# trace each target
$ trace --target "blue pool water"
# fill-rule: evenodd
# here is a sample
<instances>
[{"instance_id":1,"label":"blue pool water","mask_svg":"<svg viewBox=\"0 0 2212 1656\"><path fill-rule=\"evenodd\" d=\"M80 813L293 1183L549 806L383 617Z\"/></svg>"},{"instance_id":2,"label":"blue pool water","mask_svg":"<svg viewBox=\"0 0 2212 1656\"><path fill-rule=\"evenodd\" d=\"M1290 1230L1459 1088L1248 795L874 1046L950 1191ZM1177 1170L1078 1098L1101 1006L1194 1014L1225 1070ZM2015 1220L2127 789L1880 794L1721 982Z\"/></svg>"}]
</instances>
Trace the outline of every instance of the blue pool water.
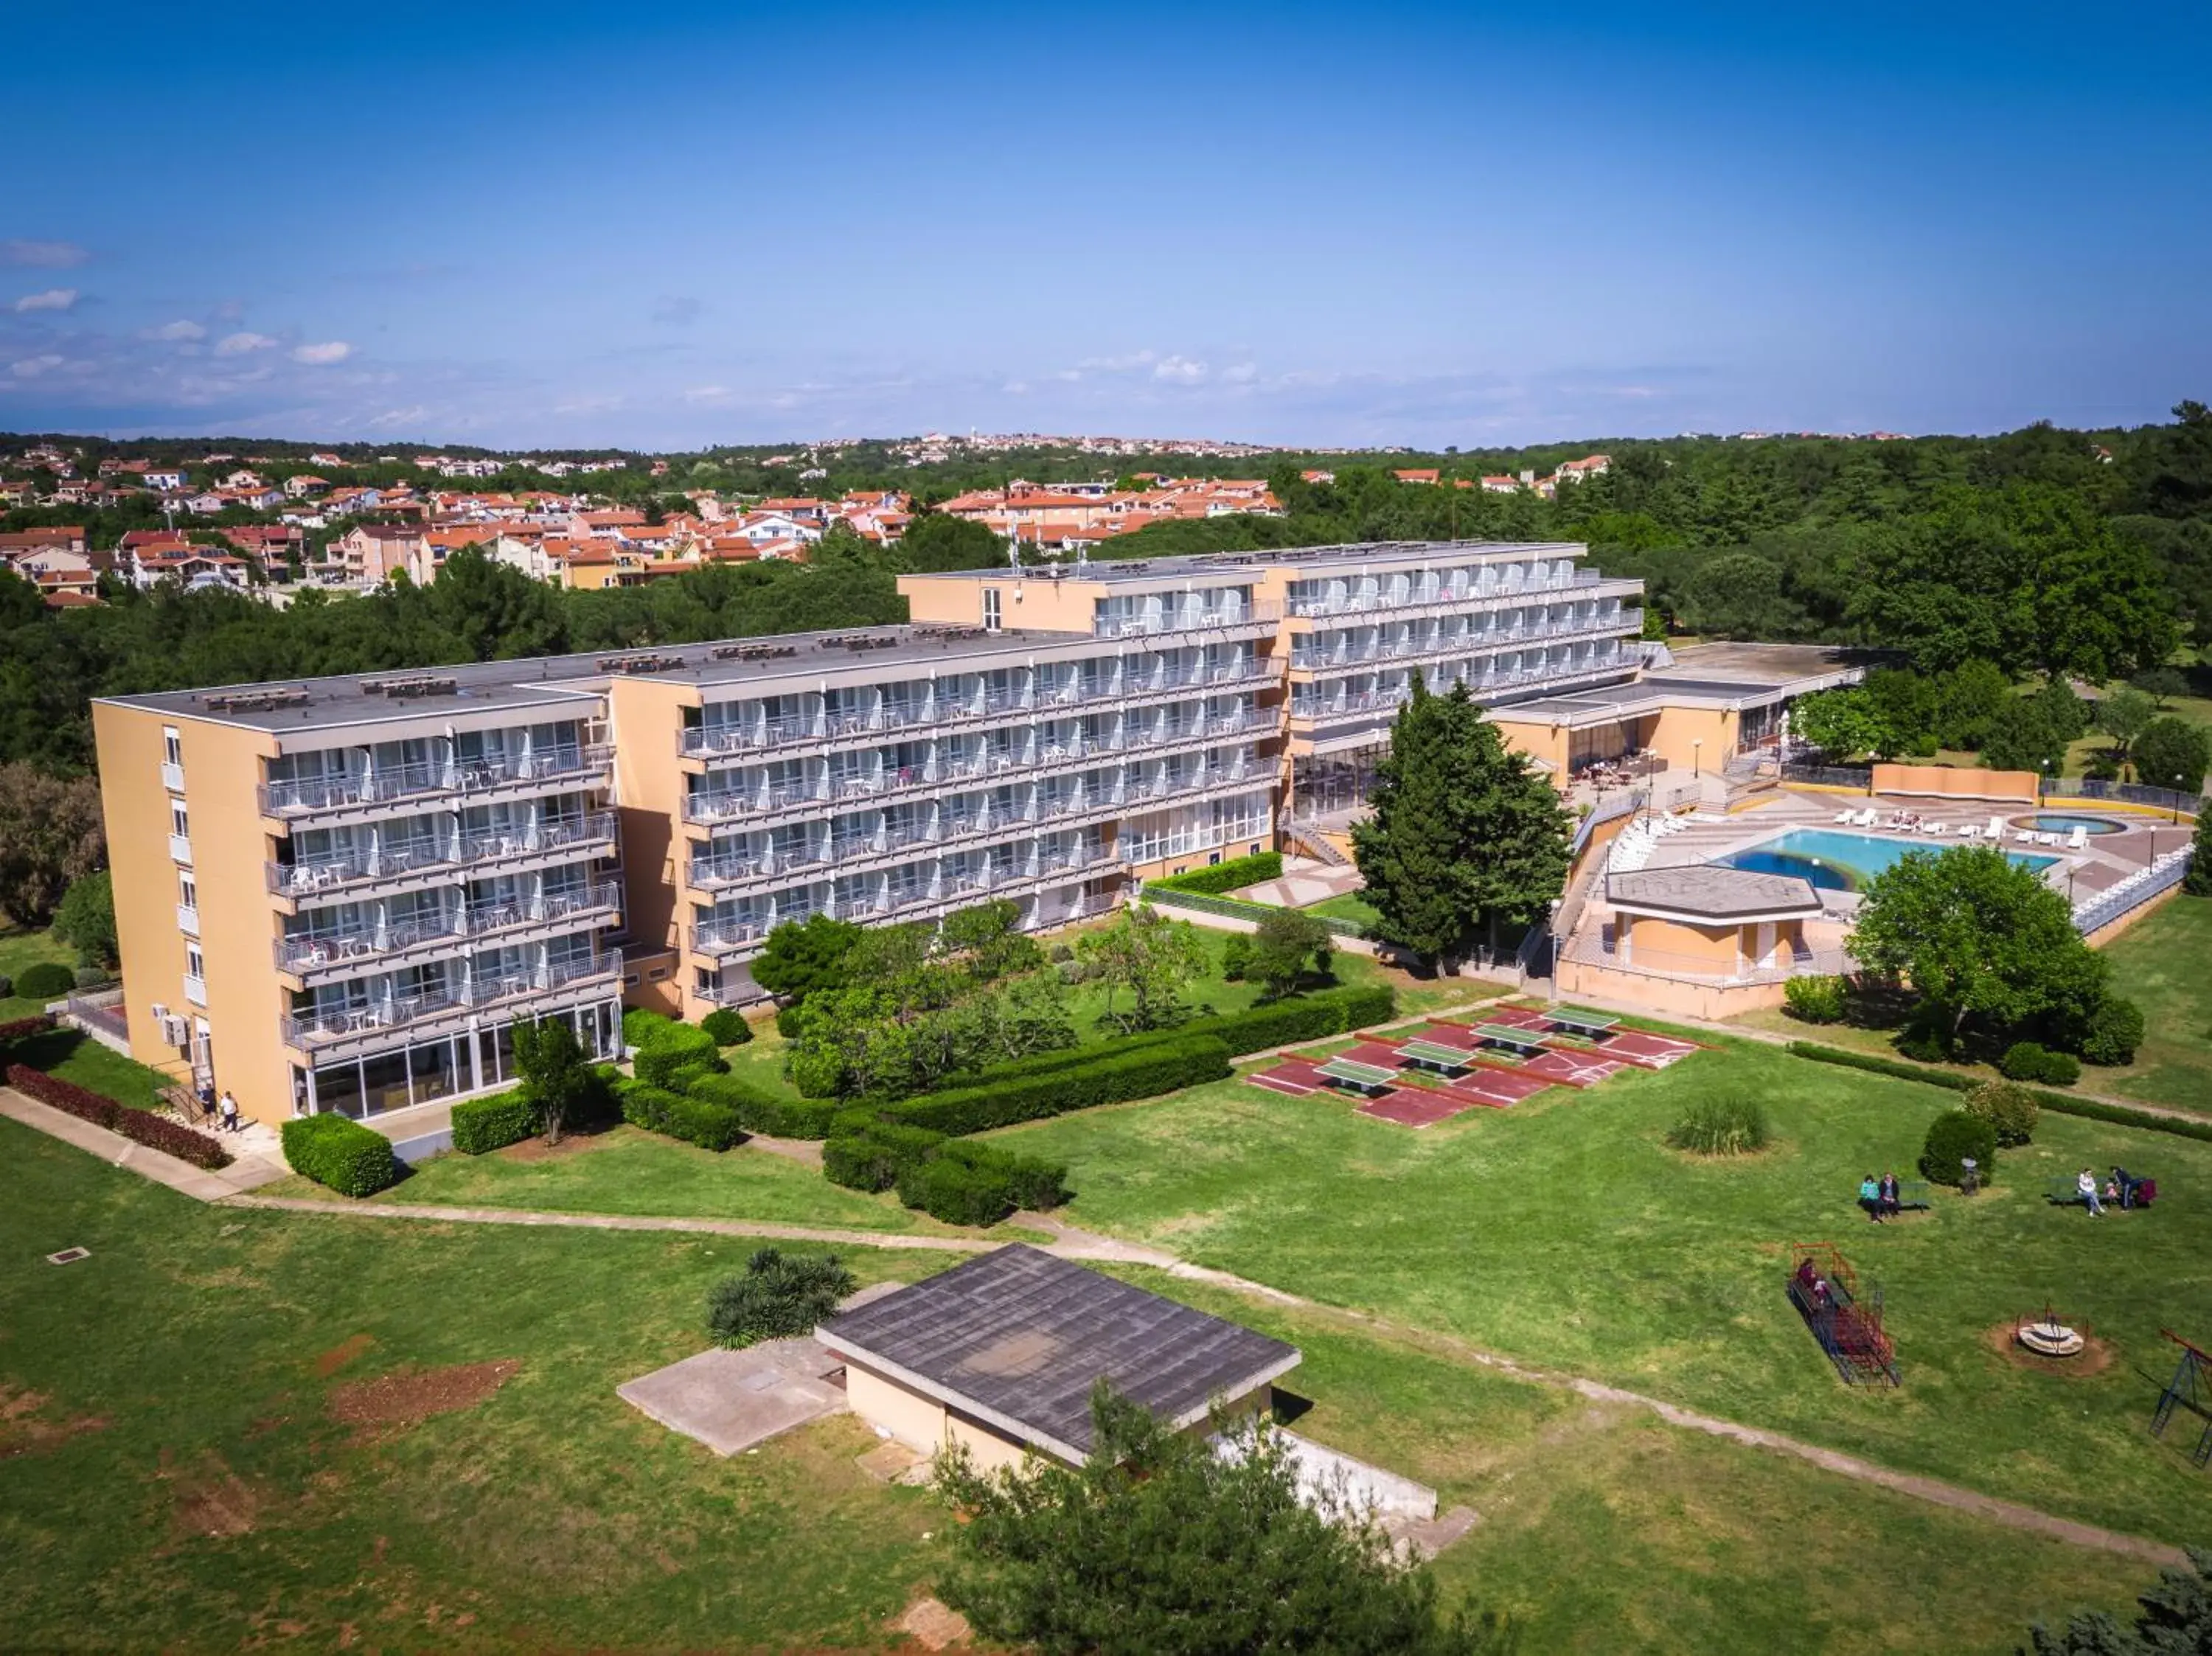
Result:
<instances>
[{"instance_id":1,"label":"blue pool water","mask_svg":"<svg viewBox=\"0 0 2212 1656\"><path fill-rule=\"evenodd\" d=\"M1954 849L1904 837L1882 837L1827 829L1792 828L1774 840L1717 858L1718 864L1743 870L1801 877L1823 890L1857 891L1901 858L1907 851ZM2056 857L2007 852L2008 860L2039 872L2061 860Z\"/></svg>"}]
</instances>

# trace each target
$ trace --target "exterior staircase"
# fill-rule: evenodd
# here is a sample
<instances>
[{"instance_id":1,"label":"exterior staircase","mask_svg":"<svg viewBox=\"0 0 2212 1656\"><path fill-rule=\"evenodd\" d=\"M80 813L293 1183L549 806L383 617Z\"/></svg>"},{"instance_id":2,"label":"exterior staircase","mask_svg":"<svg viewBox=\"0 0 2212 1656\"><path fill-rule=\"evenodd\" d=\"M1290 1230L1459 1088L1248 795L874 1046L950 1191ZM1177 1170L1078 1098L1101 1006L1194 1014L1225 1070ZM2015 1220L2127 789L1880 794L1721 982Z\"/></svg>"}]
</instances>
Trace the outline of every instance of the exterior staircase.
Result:
<instances>
[{"instance_id":1,"label":"exterior staircase","mask_svg":"<svg viewBox=\"0 0 2212 1656\"><path fill-rule=\"evenodd\" d=\"M1284 828L1284 839L1286 848L1329 866L1347 867L1352 865L1352 859L1336 841L1337 838L1294 823Z\"/></svg>"}]
</instances>

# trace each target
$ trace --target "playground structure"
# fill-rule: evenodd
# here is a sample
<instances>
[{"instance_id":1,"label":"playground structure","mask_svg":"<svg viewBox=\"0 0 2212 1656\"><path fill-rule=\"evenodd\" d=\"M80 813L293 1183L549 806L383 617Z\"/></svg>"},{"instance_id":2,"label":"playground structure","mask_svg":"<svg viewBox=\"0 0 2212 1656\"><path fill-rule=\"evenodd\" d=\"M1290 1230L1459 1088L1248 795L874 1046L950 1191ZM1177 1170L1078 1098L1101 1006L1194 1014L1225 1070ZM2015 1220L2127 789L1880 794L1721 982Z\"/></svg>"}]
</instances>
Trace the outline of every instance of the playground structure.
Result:
<instances>
[{"instance_id":1,"label":"playground structure","mask_svg":"<svg viewBox=\"0 0 2212 1656\"><path fill-rule=\"evenodd\" d=\"M2087 1348L2087 1338L2084 1330L2059 1321L2048 1301L2040 1317L2024 1315L2015 1319L2014 1335L2015 1343L2030 1353L2046 1359L2062 1360L2081 1356Z\"/></svg>"},{"instance_id":2,"label":"playground structure","mask_svg":"<svg viewBox=\"0 0 2212 1656\"><path fill-rule=\"evenodd\" d=\"M2190 1456L2193 1465L2201 1470L2212 1463L2212 1356L2169 1330L2161 1329L2161 1334L2181 1348L2182 1356L2174 1375L2160 1395L2151 1427L2152 1435L2162 1438L2177 1409L2185 1409L2204 1421L2204 1429Z\"/></svg>"},{"instance_id":3,"label":"playground structure","mask_svg":"<svg viewBox=\"0 0 2212 1656\"><path fill-rule=\"evenodd\" d=\"M1789 1297L1840 1376L1847 1384L1900 1383L1893 1348L1882 1326L1882 1296L1879 1284L1863 1295L1852 1266L1832 1243L1794 1243L1787 1252L1790 1265L1786 1283Z\"/></svg>"}]
</instances>

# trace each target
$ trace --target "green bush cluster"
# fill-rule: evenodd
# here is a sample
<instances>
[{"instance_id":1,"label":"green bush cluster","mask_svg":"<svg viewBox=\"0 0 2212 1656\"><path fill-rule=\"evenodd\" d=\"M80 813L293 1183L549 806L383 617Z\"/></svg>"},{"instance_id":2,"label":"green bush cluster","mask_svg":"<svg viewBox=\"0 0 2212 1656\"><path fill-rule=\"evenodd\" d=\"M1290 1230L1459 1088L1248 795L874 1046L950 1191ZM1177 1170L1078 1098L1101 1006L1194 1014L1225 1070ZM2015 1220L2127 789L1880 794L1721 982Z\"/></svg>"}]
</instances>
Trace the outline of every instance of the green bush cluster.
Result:
<instances>
[{"instance_id":1,"label":"green bush cluster","mask_svg":"<svg viewBox=\"0 0 2212 1656\"><path fill-rule=\"evenodd\" d=\"M1932 1182L1959 1187L1963 1180L1962 1159L1972 1157L1977 1163L1981 1181L1986 1185L1993 1175L1998 1145L1996 1129L1990 1122L1963 1108L1943 1112L1930 1124L1918 1164L1920 1173Z\"/></svg>"},{"instance_id":2,"label":"green bush cluster","mask_svg":"<svg viewBox=\"0 0 2212 1656\"><path fill-rule=\"evenodd\" d=\"M1349 986L1291 997L1225 1016L1197 1020L1181 1033L1206 1034L1221 1040L1234 1056L1319 1040L1388 1022L1395 1014L1395 993L1387 985Z\"/></svg>"},{"instance_id":3,"label":"green bush cluster","mask_svg":"<svg viewBox=\"0 0 2212 1656\"><path fill-rule=\"evenodd\" d=\"M836 1254L789 1258L774 1247L764 1247L751 1254L744 1274L726 1278L711 1288L707 1301L709 1335L722 1347L741 1348L764 1339L807 1335L834 1313L839 1303L855 1289L856 1280Z\"/></svg>"},{"instance_id":4,"label":"green bush cluster","mask_svg":"<svg viewBox=\"0 0 2212 1656\"><path fill-rule=\"evenodd\" d=\"M2069 1086L2080 1079L2081 1062L2069 1053L2054 1051L2030 1040L2013 1043L2001 1056L1996 1068L2008 1080Z\"/></svg>"},{"instance_id":5,"label":"green bush cluster","mask_svg":"<svg viewBox=\"0 0 2212 1656\"><path fill-rule=\"evenodd\" d=\"M834 1183L872 1192L896 1187L902 1205L921 1210L944 1222L982 1227L996 1224L1018 1209L1042 1210L1059 1205L1067 1198L1066 1166L870 1114L864 1109L842 1113L837 1131L824 1145L824 1173Z\"/></svg>"},{"instance_id":6,"label":"green bush cluster","mask_svg":"<svg viewBox=\"0 0 2212 1656\"><path fill-rule=\"evenodd\" d=\"M1242 981L1246 974L1252 949L1252 940L1248 933L1231 933L1224 939L1222 949L1222 974L1225 981Z\"/></svg>"},{"instance_id":7,"label":"green bush cluster","mask_svg":"<svg viewBox=\"0 0 2212 1656\"><path fill-rule=\"evenodd\" d=\"M1764 1149L1771 1137L1765 1109L1756 1100L1740 1096L1704 1098L1695 1102L1668 1132L1668 1143L1674 1148L1701 1156L1737 1156Z\"/></svg>"},{"instance_id":8,"label":"green bush cluster","mask_svg":"<svg viewBox=\"0 0 2212 1656\"><path fill-rule=\"evenodd\" d=\"M2135 1003L2123 997L2107 994L2098 1003L2079 1047L2081 1058L2089 1064L2103 1066L2116 1066L2131 1064L2147 1031L2143 1014Z\"/></svg>"},{"instance_id":9,"label":"green bush cluster","mask_svg":"<svg viewBox=\"0 0 2212 1656\"><path fill-rule=\"evenodd\" d=\"M700 1028L720 1047L747 1044L752 1038L750 1024L737 1010L728 1007L719 1007L706 1015L701 1021Z\"/></svg>"},{"instance_id":10,"label":"green bush cluster","mask_svg":"<svg viewBox=\"0 0 2212 1656\"><path fill-rule=\"evenodd\" d=\"M1280 852L1270 851L1234 858L1201 868L1146 882L1147 886L1214 895L1281 877L1283 858Z\"/></svg>"},{"instance_id":11,"label":"green bush cluster","mask_svg":"<svg viewBox=\"0 0 2212 1656\"><path fill-rule=\"evenodd\" d=\"M744 1137L737 1110L726 1104L705 1098L690 1096L644 1082L631 1079L617 1085L623 1117L629 1124L716 1151L727 1150Z\"/></svg>"},{"instance_id":12,"label":"green bush cluster","mask_svg":"<svg viewBox=\"0 0 2212 1656\"><path fill-rule=\"evenodd\" d=\"M43 961L25 968L17 976L14 986L16 995L22 998L44 1001L59 998L69 995L76 986L75 973L70 967L58 962Z\"/></svg>"},{"instance_id":13,"label":"green bush cluster","mask_svg":"<svg viewBox=\"0 0 2212 1656\"><path fill-rule=\"evenodd\" d=\"M1790 978L1784 986L1785 1010L1789 1015L1802 1022L1815 1024L1832 1024L1843 1021L1846 1006L1846 980L1840 976L1810 975Z\"/></svg>"},{"instance_id":14,"label":"green bush cluster","mask_svg":"<svg viewBox=\"0 0 2212 1656\"><path fill-rule=\"evenodd\" d=\"M319 1114L289 1119L282 1129L282 1144L286 1159L295 1172L339 1193L356 1198L366 1197L394 1183L398 1171L390 1140L355 1121L337 1114Z\"/></svg>"},{"instance_id":15,"label":"green bush cluster","mask_svg":"<svg viewBox=\"0 0 2212 1656\"><path fill-rule=\"evenodd\" d=\"M481 1155L520 1142L539 1130L538 1112L519 1089L488 1096L461 1101L453 1105L451 1111L453 1149L465 1155Z\"/></svg>"},{"instance_id":16,"label":"green bush cluster","mask_svg":"<svg viewBox=\"0 0 2212 1656\"><path fill-rule=\"evenodd\" d=\"M2026 1087L2013 1083L1999 1081L1982 1083L1966 1095L1965 1110L1991 1124L1999 1147L2016 1147L2030 1143L2041 1111L2035 1094Z\"/></svg>"}]
</instances>

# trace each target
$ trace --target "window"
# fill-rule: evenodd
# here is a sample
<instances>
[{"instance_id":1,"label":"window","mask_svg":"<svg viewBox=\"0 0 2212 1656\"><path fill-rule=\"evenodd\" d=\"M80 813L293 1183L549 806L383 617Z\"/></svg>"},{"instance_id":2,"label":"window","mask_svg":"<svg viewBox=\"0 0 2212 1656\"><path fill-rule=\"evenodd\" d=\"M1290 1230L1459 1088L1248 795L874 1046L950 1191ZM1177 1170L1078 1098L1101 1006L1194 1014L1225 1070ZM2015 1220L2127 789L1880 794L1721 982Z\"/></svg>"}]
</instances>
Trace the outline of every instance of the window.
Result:
<instances>
[{"instance_id":1,"label":"window","mask_svg":"<svg viewBox=\"0 0 2212 1656\"><path fill-rule=\"evenodd\" d=\"M188 815L185 806L180 802L172 801L172 833L178 837L189 837Z\"/></svg>"},{"instance_id":2,"label":"window","mask_svg":"<svg viewBox=\"0 0 2212 1656\"><path fill-rule=\"evenodd\" d=\"M179 871L179 902L182 907L191 909L197 909L197 891L195 876L190 871Z\"/></svg>"},{"instance_id":3,"label":"window","mask_svg":"<svg viewBox=\"0 0 2212 1656\"><path fill-rule=\"evenodd\" d=\"M1001 591L997 586L985 586L982 591L982 622L987 630L999 631L1002 623Z\"/></svg>"},{"instance_id":4,"label":"window","mask_svg":"<svg viewBox=\"0 0 2212 1656\"><path fill-rule=\"evenodd\" d=\"M164 755L166 763L173 766L181 766L181 747L179 732L175 727L163 727Z\"/></svg>"},{"instance_id":5,"label":"window","mask_svg":"<svg viewBox=\"0 0 2212 1656\"><path fill-rule=\"evenodd\" d=\"M197 980L204 980L204 959L201 949L196 944L188 944L186 951L186 977Z\"/></svg>"}]
</instances>

